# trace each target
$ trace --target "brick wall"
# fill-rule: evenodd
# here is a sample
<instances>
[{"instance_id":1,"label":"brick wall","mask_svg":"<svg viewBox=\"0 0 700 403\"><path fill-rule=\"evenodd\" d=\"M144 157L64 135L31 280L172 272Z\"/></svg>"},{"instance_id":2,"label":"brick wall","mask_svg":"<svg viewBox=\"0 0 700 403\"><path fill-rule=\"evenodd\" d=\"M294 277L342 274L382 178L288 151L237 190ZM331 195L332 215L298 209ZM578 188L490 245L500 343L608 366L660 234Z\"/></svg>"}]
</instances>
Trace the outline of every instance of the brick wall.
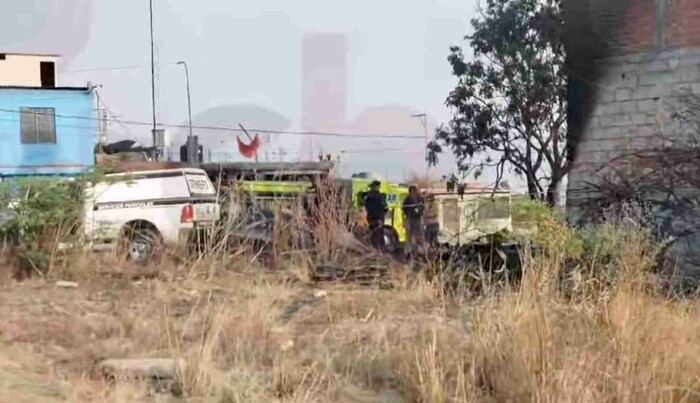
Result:
<instances>
[{"instance_id":1,"label":"brick wall","mask_svg":"<svg viewBox=\"0 0 700 403\"><path fill-rule=\"evenodd\" d=\"M694 0L628 0L624 10L620 10L619 1L609 0L578 0L588 2L589 19L591 26L592 33L596 35L600 45L609 48L609 53L618 55L645 52L660 48L700 47L700 1Z\"/></svg>"},{"instance_id":2,"label":"brick wall","mask_svg":"<svg viewBox=\"0 0 700 403\"><path fill-rule=\"evenodd\" d=\"M668 45L672 47L700 47L700 1L696 0L673 0L670 5L669 19L667 28L669 32L669 36Z\"/></svg>"},{"instance_id":3,"label":"brick wall","mask_svg":"<svg viewBox=\"0 0 700 403\"><path fill-rule=\"evenodd\" d=\"M655 0L630 0L630 4L624 10L620 10L616 2L608 0L590 0L590 20L593 32L602 45L608 48L610 53L621 54L643 51L655 45L655 25L656 13Z\"/></svg>"}]
</instances>

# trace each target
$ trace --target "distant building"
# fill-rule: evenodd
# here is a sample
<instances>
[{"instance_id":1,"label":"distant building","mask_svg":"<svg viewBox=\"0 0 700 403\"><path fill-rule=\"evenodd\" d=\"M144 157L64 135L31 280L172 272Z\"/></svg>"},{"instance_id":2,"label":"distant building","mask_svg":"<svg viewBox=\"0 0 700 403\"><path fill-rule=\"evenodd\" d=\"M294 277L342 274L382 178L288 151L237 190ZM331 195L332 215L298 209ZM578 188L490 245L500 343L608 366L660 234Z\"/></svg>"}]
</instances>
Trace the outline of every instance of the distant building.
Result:
<instances>
[{"instance_id":1,"label":"distant building","mask_svg":"<svg viewBox=\"0 0 700 403\"><path fill-rule=\"evenodd\" d=\"M342 34L309 34L304 36L303 43L303 58L302 75L303 83L302 94L303 98L302 107L302 126L305 131L320 132L337 132L345 126L348 100L348 45L347 38ZM308 136L303 143L301 153L308 154L304 157L313 160L318 151L324 149L321 140L312 136Z\"/></svg>"},{"instance_id":2,"label":"distant building","mask_svg":"<svg viewBox=\"0 0 700 403\"><path fill-rule=\"evenodd\" d=\"M94 166L95 162L94 150L97 132L97 119L92 89L87 87L61 87L57 85L56 73L59 56L45 55L0 54L0 177L43 175L68 175L83 172Z\"/></svg>"}]
</instances>

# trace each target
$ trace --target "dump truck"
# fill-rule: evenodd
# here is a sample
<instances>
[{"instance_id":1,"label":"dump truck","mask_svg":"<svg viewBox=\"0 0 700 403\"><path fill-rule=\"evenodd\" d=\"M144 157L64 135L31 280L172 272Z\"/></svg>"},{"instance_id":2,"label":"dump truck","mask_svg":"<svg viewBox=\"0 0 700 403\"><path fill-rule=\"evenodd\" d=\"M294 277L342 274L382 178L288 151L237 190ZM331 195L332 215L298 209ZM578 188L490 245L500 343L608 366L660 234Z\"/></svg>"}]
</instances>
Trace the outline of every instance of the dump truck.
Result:
<instances>
[{"instance_id":1,"label":"dump truck","mask_svg":"<svg viewBox=\"0 0 700 403\"><path fill-rule=\"evenodd\" d=\"M245 206L253 206L258 215L250 219L256 222L264 220L260 213L269 219L273 216L272 212L286 209L293 210L299 206L300 198L310 190L314 182L335 183L345 199L342 208L350 206L362 217L364 196L374 178L364 176L339 179L333 177L335 166L331 161L316 162L257 162L213 163L200 165L219 189L227 205L222 207L222 215L233 214ZM439 244L456 246L482 242L490 235L512 231L510 192L468 185L461 192L448 191L446 187L425 190L426 198L434 200L437 211L438 231L437 240ZM382 181L381 190L386 195L389 210L385 224L384 239L388 250L396 250L408 240L402 209L410 184ZM364 226L360 219L360 227Z\"/></svg>"},{"instance_id":2,"label":"dump truck","mask_svg":"<svg viewBox=\"0 0 700 403\"><path fill-rule=\"evenodd\" d=\"M222 206L222 218L224 222L237 221L233 233L238 237L266 242L271 240L277 211L293 210L299 206L300 197L307 192L313 183L330 177L334 167L333 162L227 162L225 163L208 163L200 164L200 168L204 170L218 189Z\"/></svg>"},{"instance_id":3,"label":"dump truck","mask_svg":"<svg viewBox=\"0 0 700 403\"><path fill-rule=\"evenodd\" d=\"M342 194L344 205L339 207L350 206L358 212L364 212L363 198L373 180L365 178L338 179L333 177L334 163L330 161L320 162L296 162L251 163L245 162L204 164L199 166L206 171L213 183L218 184L226 204L222 211L234 215L243 205L254 206L254 210L265 212L269 218L272 212L286 209L291 210L299 206L300 198L310 190L313 183L334 183ZM387 202L389 209L386 220L384 239L389 250L398 249L401 243L406 242L406 231L403 225L403 216L401 207L408 193L408 185L387 182L383 181L381 191L387 195ZM236 195L243 195L243 200L234 196Z\"/></svg>"}]
</instances>

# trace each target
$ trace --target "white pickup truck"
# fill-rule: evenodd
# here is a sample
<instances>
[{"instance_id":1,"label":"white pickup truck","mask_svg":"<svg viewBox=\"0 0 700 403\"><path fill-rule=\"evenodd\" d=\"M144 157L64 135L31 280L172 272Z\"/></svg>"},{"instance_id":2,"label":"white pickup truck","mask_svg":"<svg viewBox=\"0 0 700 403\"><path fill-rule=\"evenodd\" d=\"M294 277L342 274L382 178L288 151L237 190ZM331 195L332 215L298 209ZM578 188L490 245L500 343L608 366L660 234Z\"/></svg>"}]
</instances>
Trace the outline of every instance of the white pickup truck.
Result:
<instances>
[{"instance_id":1,"label":"white pickup truck","mask_svg":"<svg viewBox=\"0 0 700 403\"><path fill-rule=\"evenodd\" d=\"M149 261L157 247L163 244L169 247L183 249L198 231L211 229L220 218L220 210L215 189L205 172L199 169L186 168L125 173L107 175L105 181L87 187L85 191L85 211L84 234L95 249L110 249L120 245L124 246L129 258L140 263Z\"/></svg>"}]
</instances>

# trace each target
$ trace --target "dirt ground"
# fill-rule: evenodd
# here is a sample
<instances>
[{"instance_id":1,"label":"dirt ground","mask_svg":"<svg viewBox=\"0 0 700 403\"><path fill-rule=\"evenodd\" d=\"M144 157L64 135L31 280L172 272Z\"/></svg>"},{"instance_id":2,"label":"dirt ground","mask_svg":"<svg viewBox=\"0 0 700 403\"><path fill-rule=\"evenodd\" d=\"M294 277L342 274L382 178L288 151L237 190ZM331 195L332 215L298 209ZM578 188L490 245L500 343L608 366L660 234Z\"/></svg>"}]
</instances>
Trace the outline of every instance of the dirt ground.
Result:
<instances>
[{"instance_id":1,"label":"dirt ground","mask_svg":"<svg viewBox=\"0 0 700 403\"><path fill-rule=\"evenodd\" d=\"M247 366L274 367L277 356L292 347L296 350L310 349L328 337L358 337L375 332L373 319L387 308L378 288L349 285L317 285L287 274L256 269L245 273L222 271L212 274L192 268L159 268L157 274L144 277L133 271L114 271L108 274L83 275L76 288L59 286L60 277L5 282L0 290L0 402L105 401L185 401L183 396L174 396L170 393L157 394L147 385L131 384L123 385L109 383L95 367L105 359L132 358L181 357L201 345L205 323L225 307L227 318L222 325L222 336L237 346L219 352L234 355L227 361L245 361ZM391 400L394 392L378 390L369 401L375 401L379 395ZM351 395L361 398L368 391L349 389ZM349 317L354 326L344 323ZM384 321L383 326L395 326Z\"/></svg>"},{"instance_id":2,"label":"dirt ground","mask_svg":"<svg viewBox=\"0 0 700 403\"><path fill-rule=\"evenodd\" d=\"M700 304L696 299L668 300L648 271L652 261L646 244L633 236L623 244L619 269L625 274L620 281L603 287L596 283L580 285L575 294L561 292L556 280L563 275L562 253L543 254L527 262L521 282L513 286L484 285L479 296L453 290L451 278L428 280L422 271L406 267L389 267L390 286L314 282L297 259L279 260L288 265L269 270L244 254L182 264L173 261L147 268L130 267L85 256L66 260L66 265L50 271L45 279L8 281L0 264L0 403L31 402L436 402L564 401L571 402L700 402ZM107 379L98 368L103 359L173 359L183 363L170 384L130 377Z\"/></svg>"},{"instance_id":3,"label":"dirt ground","mask_svg":"<svg viewBox=\"0 0 700 403\"><path fill-rule=\"evenodd\" d=\"M0 391L0 401L28 401L99 400L102 389L108 387L100 377L92 373L97 363L106 358L119 358L147 354L138 338L130 334L134 327L132 321L158 314L159 310L169 308L176 313L185 312L189 304L187 297L166 304L153 298L154 280L142 281L131 281L108 279L96 279L75 289L57 287L52 280L33 280L6 285L0 289L0 360Z\"/></svg>"}]
</instances>

